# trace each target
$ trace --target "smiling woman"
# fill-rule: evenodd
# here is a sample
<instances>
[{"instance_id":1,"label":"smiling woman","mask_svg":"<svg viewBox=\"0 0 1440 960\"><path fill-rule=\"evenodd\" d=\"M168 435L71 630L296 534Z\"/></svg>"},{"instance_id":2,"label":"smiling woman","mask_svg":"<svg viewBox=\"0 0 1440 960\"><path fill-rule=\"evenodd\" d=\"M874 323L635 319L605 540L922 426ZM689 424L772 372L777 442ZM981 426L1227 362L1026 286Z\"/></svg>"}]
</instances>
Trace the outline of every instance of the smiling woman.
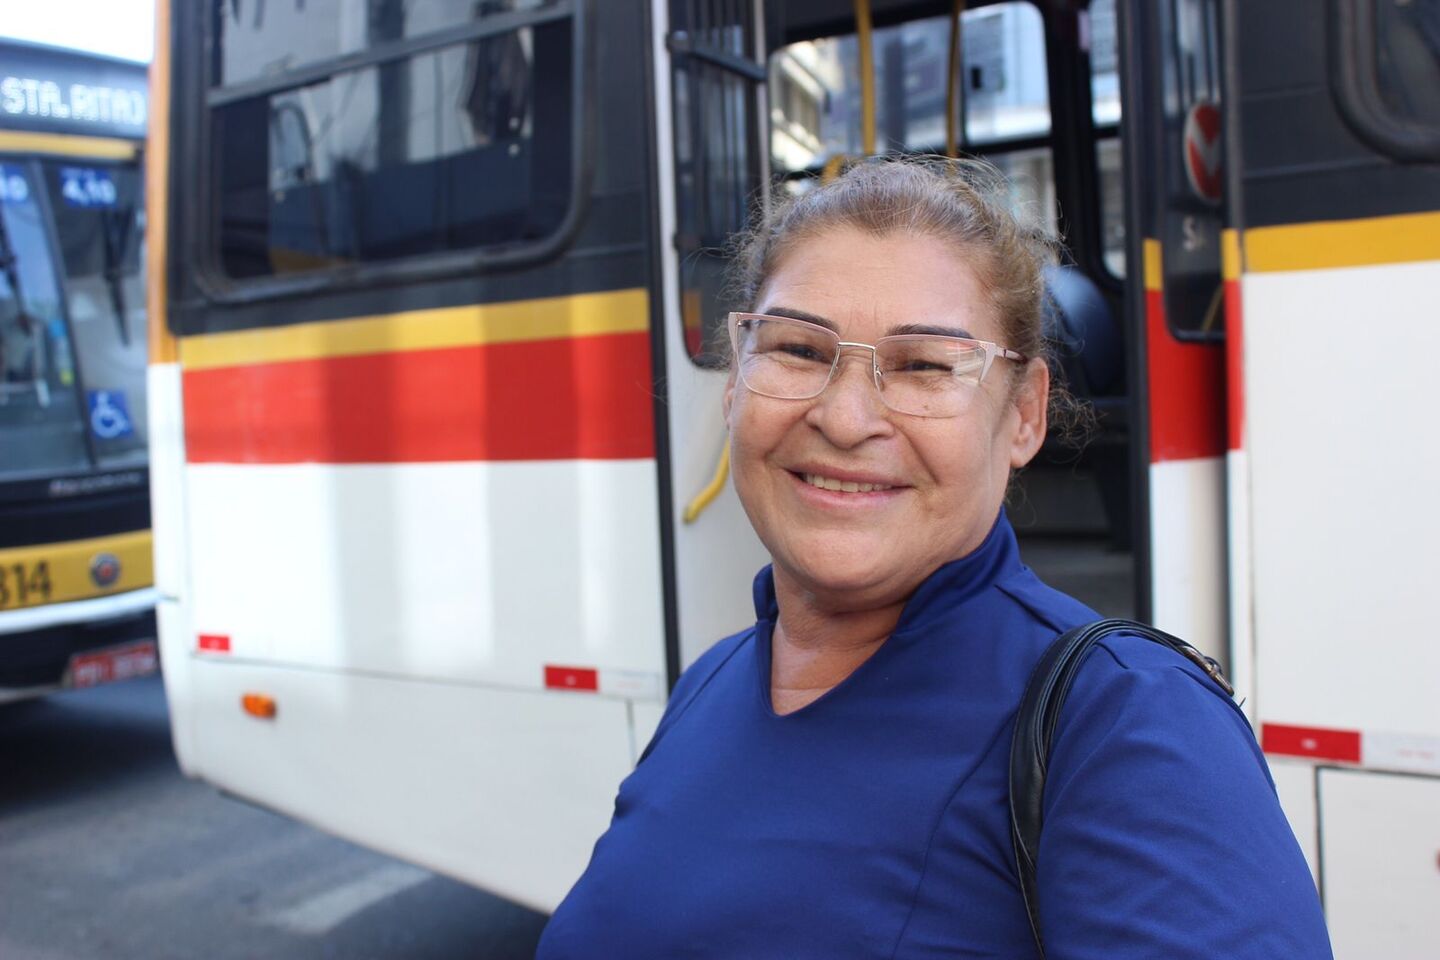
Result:
<instances>
[{"instance_id":1,"label":"smiling woman","mask_svg":"<svg viewBox=\"0 0 1440 960\"><path fill-rule=\"evenodd\" d=\"M747 242L738 286L749 311L730 316L732 366L724 401L736 492L773 561L755 580L756 626L719 643L682 676L651 744L620 790L611 827L597 844L589 868L549 924L538 957L1025 957L1037 955L1009 843L1007 750L1025 680L1051 640L1097 614L1042 584L1022 562L1002 507L1011 473L1033 458L1045 437L1050 381L1039 324L1044 241L1015 221L985 183L990 174L966 164L891 161L868 162L775 210ZM1045 797L1037 887L1049 957L1329 957L1315 890L1244 717L1198 667L1134 635L1104 639L1077 675L1054 739Z\"/></svg>"}]
</instances>

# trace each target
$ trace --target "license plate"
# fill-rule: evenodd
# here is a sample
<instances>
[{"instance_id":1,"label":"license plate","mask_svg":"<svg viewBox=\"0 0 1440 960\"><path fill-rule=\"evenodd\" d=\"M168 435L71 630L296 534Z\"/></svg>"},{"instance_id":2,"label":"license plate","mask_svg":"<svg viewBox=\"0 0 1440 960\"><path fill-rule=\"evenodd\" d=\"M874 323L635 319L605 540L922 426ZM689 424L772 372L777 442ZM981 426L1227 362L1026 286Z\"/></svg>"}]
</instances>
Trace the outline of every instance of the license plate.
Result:
<instances>
[{"instance_id":1,"label":"license plate","mask_svg":"<svg viewBox=\"0 0 1440 960\"><path fill-rule=\"evenodd\" d=\"M152 641L140 641L118 647L72 655L67 668L68 686L75 688L90 687L106 683L155 673L158 663L156 644Z\"/></svg>"}]
</instances>

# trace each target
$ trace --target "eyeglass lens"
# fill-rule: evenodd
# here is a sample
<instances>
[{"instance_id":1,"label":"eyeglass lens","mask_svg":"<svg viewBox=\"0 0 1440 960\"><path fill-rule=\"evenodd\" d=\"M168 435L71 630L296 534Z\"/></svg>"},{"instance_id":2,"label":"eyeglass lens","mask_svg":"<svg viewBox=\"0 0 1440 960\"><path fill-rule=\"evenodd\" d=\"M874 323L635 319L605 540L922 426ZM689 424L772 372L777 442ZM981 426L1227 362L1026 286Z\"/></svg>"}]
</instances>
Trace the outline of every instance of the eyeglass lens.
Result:
<instances>
[{"instance_id":1,"label":"eyeglass lens","mask_svg":"<svg viewBox=\"0 0 1440 960\"><path fill-rule=\"evenodd\" d=\"M917 335L885 338L875 347L875 363L879 373L877 385L887 406L899 413L940 418L959 414L970 404L986 368L986 350L980 343L956 338ZM826 388L836 364L841 340L834 332L814 324L780 318L745 317L736 321L736 348L740 375L748 389L763 395L783 399L809 399L817 396Z\"/></svg>"}]
</instances>

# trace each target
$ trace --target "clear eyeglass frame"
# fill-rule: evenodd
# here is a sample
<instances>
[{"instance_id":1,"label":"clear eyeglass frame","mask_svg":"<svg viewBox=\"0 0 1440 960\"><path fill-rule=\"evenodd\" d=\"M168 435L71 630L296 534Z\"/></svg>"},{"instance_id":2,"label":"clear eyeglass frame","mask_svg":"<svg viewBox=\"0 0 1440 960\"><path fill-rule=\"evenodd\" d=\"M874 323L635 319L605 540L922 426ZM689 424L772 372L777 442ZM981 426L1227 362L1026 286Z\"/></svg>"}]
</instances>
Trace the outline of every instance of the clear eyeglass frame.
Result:
<instances>
[{"instance_id":1,"label":"clear eyeglass frame","mask_svg":"<svg viewBox=\"0 0 1440 960\"><path fill-rule=\"evenodd\" d=\"M872 380L885 406L895 412L911 416L942 418L957 416L963 412L965 404L954 400L927 406L910 403L894 390L888 390L879 359L888 344L927 342L940 342L960 349L979 350L983 358L973 379L957 377L955 382L978 387L998 357L1024 365L1030 358L1019 352L989 341L932 334L900 334L879 338L875 344L842 340L836 332L824 326L799 319L744 312L731 312L728 317L730 341L738 378L750 392L775 399L790 400L814 400L833 382L846 348L869 351ZM813 376L814 389L780 391L758 387L746 374L746 364L741 352L742 330L755 321L781 324L807 336L821 338L832 346L830 365L823 379Z\"/></svg>"}]
</instances>

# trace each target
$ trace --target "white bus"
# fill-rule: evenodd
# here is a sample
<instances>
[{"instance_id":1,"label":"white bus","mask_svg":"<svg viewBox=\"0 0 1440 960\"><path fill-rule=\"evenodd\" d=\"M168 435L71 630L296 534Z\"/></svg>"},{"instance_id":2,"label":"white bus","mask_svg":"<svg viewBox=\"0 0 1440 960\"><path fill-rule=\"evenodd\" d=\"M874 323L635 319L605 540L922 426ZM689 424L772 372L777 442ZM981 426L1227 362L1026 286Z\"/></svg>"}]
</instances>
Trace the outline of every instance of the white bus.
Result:
<instances>
[{"instance_id":1,"label":"white bus","mask_svg":"<svg viewBox=\"0 0 1440 960\"><path fill-rule=\"evenodd\" d=\"M716 639L750 623L749 580L765 560L727 483L714 331L724 316L725 242L765 190L795 190L859 153L964 151L1014 173L1016 200L1044 214L1068 256L1050 278L1059 366L1101 415L1096 438L1082 453L1055 444L1020 480L1010 509L1033 567L1107 614L1134 614L1197 643L1224 661L1268 754L1283 802L1320 885L1339 958L1433 956L1440 937L1434 894L1440 834L1440 655L1427 596L1440 510L1431 488L1440 457L1427 438L1430 364L1440 351L1440 124L1435 2L1170 0L973 4L952 40L950 2L545 0L275 1L261 6L162 4L152 128L151 434L161 649L178 756L187 773L341 835L547 910L577 877L680 671Z\"/></svg>"}]
</instances>

